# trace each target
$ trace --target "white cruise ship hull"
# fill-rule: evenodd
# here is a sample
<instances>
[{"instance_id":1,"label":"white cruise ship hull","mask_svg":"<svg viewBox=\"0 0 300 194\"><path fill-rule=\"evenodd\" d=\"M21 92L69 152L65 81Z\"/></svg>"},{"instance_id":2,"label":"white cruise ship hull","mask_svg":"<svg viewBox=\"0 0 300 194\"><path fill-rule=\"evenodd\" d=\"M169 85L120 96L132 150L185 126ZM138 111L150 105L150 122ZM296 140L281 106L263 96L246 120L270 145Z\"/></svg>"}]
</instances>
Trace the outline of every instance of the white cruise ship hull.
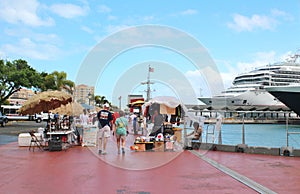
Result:
<instances>
[{"instance_id":1,"label":"white cruise ship hull","mask_svg":"<svg viewBox=\"0 0 300 194\"><path fill-rule=\"evenodd\" d=\"M247 91L237 95L228 96L224 96L204 97L199 97L198 99L207 105L222 107L225 106L243 106L247 105L252 106L284 106L284 104L277 99L267 91L265 90L255 90L253 91Z\"/></svg>"}]
</instances>

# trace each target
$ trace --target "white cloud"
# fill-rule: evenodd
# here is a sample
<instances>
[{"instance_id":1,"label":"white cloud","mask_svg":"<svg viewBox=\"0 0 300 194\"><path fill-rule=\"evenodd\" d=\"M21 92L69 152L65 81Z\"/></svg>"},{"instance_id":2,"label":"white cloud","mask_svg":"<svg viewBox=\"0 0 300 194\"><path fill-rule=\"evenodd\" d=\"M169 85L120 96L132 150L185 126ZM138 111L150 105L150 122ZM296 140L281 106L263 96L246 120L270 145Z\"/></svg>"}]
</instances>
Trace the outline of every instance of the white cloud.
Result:
<instances>
[{"instance_id":1,"label":"white cloud","mask_svg":"<svg viewBox=\"0 0 300 194\"><path fill-rule=\"evenodd\" d=\"M199 12L196 10L192 9L188 9L186 10L185 10L181 12L180 11L180 15L195 15Z\"/></svg>"},{"instance_id":2,"label":"white cloud","mask_svg":"<svg viewBox=\"0 0 300 194\"><path fill-rule=\"evenodd\" d=\"M81 29L86 32L90 34L93 34L94 32L92 29L86 26L82 26Z\"/></svg>"},{"instance_id":3,"label":"white cloud","mask_svg":"<svg viewBox=\"0 0 300 194\"><path fill-rule=\"evenodd\" d=\"M108 25L106 28L106 30L107 34L111 34L119 31L129 27L128 25Z\"/></svg>"},{"instance_id":4,"label":"white cloud","mask_svg":"<svg viewBox=\"0 0 300 194\"><path fill-rule=\"evenodd\" d=\"M46 36L40 36L37 40L33 40L29 38L23 38L19 40L20 41L15 43L17 44L4 44L0 49L1 50L5 51L5 55L8 56L18 56L27 57L33 59L46 60L50 60L58 57L59 53L61 53L60 49L57 47L55 43L43 42L42 40L46 38ZM47 37L53 38L51 34L50 36Z\"/></svg>"},{"instance_id":5,"label":"white cloud","mask_svg":"<svg viewBox=\"0 0 300 194\"><path fill-rule=\"evenodd\" d=\"M116 16L110 15L106 18L110 21L117 20L119 18Z\"/></svg>"},{"instance_id":6,"label":"white cloud","mask_svg":"<svg viewBox=\"0 0 300 194\"><path fill-rule=\"evenodd\" d=\"M71 4L55 4L51 6L50 5L50 10L54 13L64 18L70 19L73 18L81 16L83 16L87 15L88 11L89 11L89 7L86 5L82 7L82 6Z\"/></svg>"},{"instance_id":7,"label":"white cloud","mask_svg":"<svg viewBox=\"0 0 300 194\"><path fill-rule=\"evenodd\" d=\"M9 36L16 40L21 39L28 37L30 37L36 42L46 43L48 42L57 45L61 44L61 40L56 34L52 33L50 34L36 33L28 29L24 28L19 28L21 29L4 29L4 33Z\"/></svg>"},{"instance_id":8,"label":"white cloud","mask_svg":"<svg viewBox=\"0 0 300 194\"><path fill-rule=\"evenodd\" d=\"M107 7L109 6L103 5L99 5L97 10L98 10L99 13L110 13L111 12L111 8Z\"/></svg>"},{"instance_id":9,"label":"white cloud","mask_svg":"<svg viewBox=\"0 0 300 194\"><path fill-rule=\"evenodd\" d=\"M20 29L4 29L4 33L11 37L15 41L8 43L3 43L0 47L0 49L2 52L1 56L8 56L14 58L26 58L44 60L50 60L55 59L60 57L63 52L59 47L62 46L62 41L56 34L52 33L49 34L37 33L25 28Z\"/></svg>"},{"instance_id":10,"label":"white cloud","mask_svg":"<svg viewBox=\"0 0 300 194\"><path fill-rule=\"evenodd\" d=\"M145 22L150 22L154 20L156 18L153 16L144 16L143 18L142 16L142 21Z\"/></svg>"},{"instance_id":11,"label":"white cloud","mask_svg":"<svg viewBox=\"0 0 300 194\"><path fill-rule=\"evenodd\" d=\"M275 17L279 17L284 19L285 20L292 21L294 19L292 15L281 10L276 9L272 9L271 12L272 16Z\"/></svg>"},{"instance_id":12,"label":"white cloud","mask_svg":"<svg viewBox=\"0 0 300 194\"><path fill-rule=\"evenodd\" d=\"M54 20L50 17L42 18L38 15L38 11L44 7L37 1L35 0L18 1L20 0L1 0L0 3L0 19L1 19L9 23L16 24L20 23L23 24L30 26L51 26L55 24Z\"/></svg>"},{"instance_id":13,"label":"white cloud","mask_svg":"<svg viewBox=\"0 0 300 194\"><path fill-rule=\"evenodd\" d=\"M256 29L258 29L271 30L275 28L278 22L274 18L262 15L258 15L256 14L249 17L238 14L234 14L233 17L234 22L228 23L228 27L233 29L239 32L244 31L252 31Z\"/></svg>"}]
</instances>

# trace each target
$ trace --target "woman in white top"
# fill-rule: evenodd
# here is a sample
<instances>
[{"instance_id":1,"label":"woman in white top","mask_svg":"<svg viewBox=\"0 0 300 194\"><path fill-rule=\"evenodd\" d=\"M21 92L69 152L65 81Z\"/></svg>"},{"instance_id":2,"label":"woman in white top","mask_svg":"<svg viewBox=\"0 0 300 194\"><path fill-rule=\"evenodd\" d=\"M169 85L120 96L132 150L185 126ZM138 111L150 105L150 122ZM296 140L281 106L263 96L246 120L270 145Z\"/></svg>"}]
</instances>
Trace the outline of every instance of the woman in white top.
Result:
<instances>
[{"instance_id":1,"label":"woman in white top","mask_svg":"<svg viewBox=\"0 0 300 194\"><path fill-rule=\"evenodd\" d=\"M80 122L81 128L78 128L78 132L80 137L79 140L80 138L80 144L82 144L83 134L83 130L88 124L89 117L88 117L86 109L84 109L83 112L83 114L81 114L79 120L80 118Z\"/></svg>"},{"instance_id":2,"label":"woman in white top","mask_svg":"<svg viewBox=\"0 0 300 194\"><path fill-rule=\"evenodd\" d=\"M84 113L80 115L80 123L83 127L84 126L88 125L88 122L89 118L87 114L86 109L84 109L83 112Z\"/></svg>"}]
</instances>

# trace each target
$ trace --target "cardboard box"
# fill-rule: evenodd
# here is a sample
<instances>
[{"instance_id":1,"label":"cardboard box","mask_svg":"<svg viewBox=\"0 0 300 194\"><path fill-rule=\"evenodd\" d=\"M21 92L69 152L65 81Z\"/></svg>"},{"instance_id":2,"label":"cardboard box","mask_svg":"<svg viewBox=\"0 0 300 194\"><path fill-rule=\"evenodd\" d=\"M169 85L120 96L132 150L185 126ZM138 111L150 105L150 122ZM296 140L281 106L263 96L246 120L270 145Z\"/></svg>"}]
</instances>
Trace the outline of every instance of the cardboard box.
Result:
<instances>
[{"instance_id":1,"label":"cardboard box","mask_svg":"<svg viewBox=\"0 0 300 194\"><path fill-rule=\"evenodd\" d=\"M152 142L137 142L139 143L134 143L137 147L138 145L138 150L136 151L143 151L152 150L154 145L154 143Z\"/></svg>"},{"instance_id":2,"label":"cardboard box","mask_svg":"<svg viewBox=\"0 0 300 194\"><path fill-rule=\"evenodd\" d=\"M135 143L135 147L136 146L139 148L135 151L145 151L146 149L145 144L143 143Z\"/></svg>"},{"instance_id":3,"label":"cardboard box","mask_svg":"<svg viewBox=\"0 0 300 194\"><path fill-rule=\"evenodd\" d=\"M165 150L170 151L172 151L174 147L174 146L173 142L169 141L170 142L165 142Z\"/></svg>"},{"instance_id":4,"label":"cardboard box","mask_svg":"<svg viewBox=\"0 0 300 194\"><path fill-rule=\"evenodd\" d=\"M181 142L182 136L182 129L180 128L173 128L174 134L175 137L176 135L176 140L179 144Z\"/></svg>"},{"instance_id":5,"label":"cardboard box","mask_svg":"<svg viewBox=\"0 0 300 194\"><path fill-rule=\"evenodd\" d=\"M164 145L165 147L164 142L158 142L160 141L154 143L154 151L156 151L163 152L164 150Z\"/></svg>"}]
</instances>

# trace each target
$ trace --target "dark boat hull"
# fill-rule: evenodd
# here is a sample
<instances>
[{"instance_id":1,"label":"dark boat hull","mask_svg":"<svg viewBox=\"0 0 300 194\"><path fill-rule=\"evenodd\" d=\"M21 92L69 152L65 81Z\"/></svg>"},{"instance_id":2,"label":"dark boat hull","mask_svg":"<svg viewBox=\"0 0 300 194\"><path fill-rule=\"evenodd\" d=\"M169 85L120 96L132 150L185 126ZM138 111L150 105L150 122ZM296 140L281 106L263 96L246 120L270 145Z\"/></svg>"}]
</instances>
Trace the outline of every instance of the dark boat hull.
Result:
<instances>
[{"instance_id":1,"label":"dark boat hull","mask_svg":"<svg viewBox=\"0 0 300 194\"><path fill-rule=\"evenodd\" d=\"M282 102L292 110L298 115L300 115L300 86L294 87L291 86L287 87L270 87L266 88L268 92L269 92L279 100Z\"/></svg>"}]
</instances>

